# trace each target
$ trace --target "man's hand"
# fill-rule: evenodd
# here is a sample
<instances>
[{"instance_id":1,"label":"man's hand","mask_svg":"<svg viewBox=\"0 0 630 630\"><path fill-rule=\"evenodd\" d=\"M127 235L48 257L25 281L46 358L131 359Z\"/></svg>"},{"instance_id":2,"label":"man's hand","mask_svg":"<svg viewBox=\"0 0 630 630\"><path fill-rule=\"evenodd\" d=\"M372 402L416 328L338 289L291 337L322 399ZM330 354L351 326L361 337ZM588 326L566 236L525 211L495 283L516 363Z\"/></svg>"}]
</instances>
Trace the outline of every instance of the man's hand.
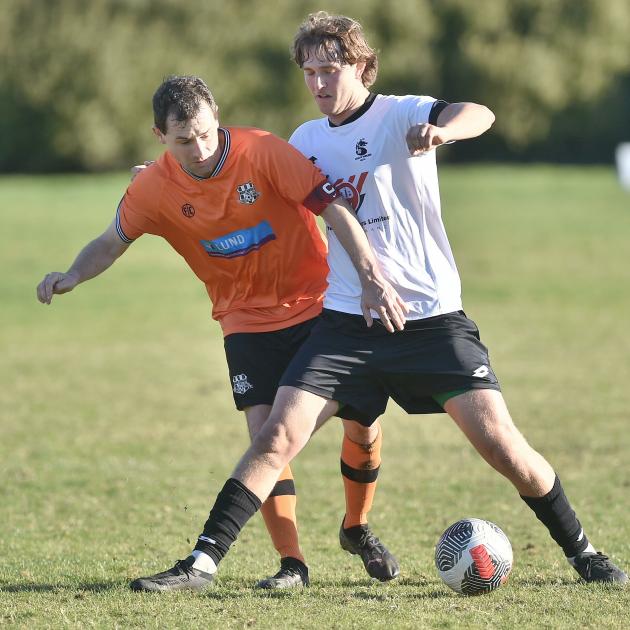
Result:
<instances>
[{"instance_id":1,"label":"man's hand","mask_svg":"<svg viewBox=\"0 0 630 630\"><path fill-rule=\"evenodd\" d=\"M361 310L369 328L373 325L373 317L371 311L375 311L378 315L382 323L389 332L393 332L404 329L408 307L390 283L382 277L378 277L362 284Z\"/></svg>"},{"instance_id":2,"label":"man's hand","mask_svg":"<svg viewBox=\"0 0 630 630\"><path fill-rule=\"evenodd\" d=\"M342 246L348 254L357 273L362 287L361 308L368 327L372 327L373 321L372 310L376 312L386 329L393 333L396 329L403 330L405 322L405 315L409 310L392 285L382 276L366 235L359 223L354 212L345 199L339 197L329 204L321 215L334 232Z\"/></svg>"},{"instance_id":3,"label":"man's hand","mask_svg":"<svg viewBox=\"0 0 630 630\"><path fill-rule=\"evenodd\" d=\"M37 287L37 297L40 302L46 304L50 304L54 294L63 294L71 291L76 287L79 282L78 276L72 273L52 272L44 277Z\"/></svg>"},{"instance_id":4,"label":"man's hand","mask_svg":"<svg viewBox=\"0 0 630 630\"><path fill-rule=\"evenodd\" d=\"M490 128L495 119L494 115L491 110L482 105L468 102L450 103L439 113L435 125L427 123L418 124L410 127L406 135L406 142L412 156L422 155L441 145L479 136Z\"/></svg>"},{"instance_id":5,"label":"man's hand","mask_svg":"<svg viewBox=\"0 0 630 630\"><path fill-rule=\"evenodd\" d=\"M411 126L407 133L406 138L407 145L412 156L421 155L443 144L451 142L455 139L450 137L448 129L427 123Z\"/></svg>"},{"instance_id":6,"label":"man's hand","mask_svg":"<svg viewBox=\"0 0 630 630\"><path fill-rule=\"evenodd\" d=\"M38 300L45 304L50 304L54 294L63 294L71 291L80 283L95 277L111 266L115 260L123 254L128 248L130 243L122 241L116 229L116 220L114 219L108 228L98 237L86 245L79 253L71 266L66 273L58 272L52 272L47 274L37 287L36 291Z\"/></svg>"},{"instance_id":7,"label":"man's hand","mask_svg":"<svg viewBox=\"0 0 630 630\"><path fill-rule=\"evenodd\" d=\"M130 169L131 173L131 181L133 181L137 175L151 165L155 163L155 161L151 160L147 160L149 161L145 161L143 165L136 165L134 166Z\"/></svg>"}]
</instances>

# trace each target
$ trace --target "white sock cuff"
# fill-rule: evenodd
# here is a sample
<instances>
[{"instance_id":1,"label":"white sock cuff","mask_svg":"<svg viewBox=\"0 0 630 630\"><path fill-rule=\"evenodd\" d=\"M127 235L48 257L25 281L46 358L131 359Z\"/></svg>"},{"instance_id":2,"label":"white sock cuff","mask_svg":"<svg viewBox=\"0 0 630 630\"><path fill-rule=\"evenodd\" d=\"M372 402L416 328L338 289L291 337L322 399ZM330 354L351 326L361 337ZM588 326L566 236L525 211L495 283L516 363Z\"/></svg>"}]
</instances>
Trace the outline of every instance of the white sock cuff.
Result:
<instances>
[{"instance_id":1,"label":"white sock cuff","mask_svg":"<svg viewBox=\"0 0 630 630\"><path fill-rule=\"evenodd\" d=\"M598 552L596 550L590 542L589 543L585 549L580 553L594 554ZM575 556L571 557L567 557L567 560L571 566L575 567Z\"/></svg>"},{"instance_id":2,"label":"white sock cuff","mask_svg":"<svg viewBox=\"0 0 630 630\"><path fill-rule=\"evenodd\" d=\"M217 572L217 567L213 559L207 554L201 551L197 550L193 550L191 554L195 559L192 566L196 569L202 571L206 573L213 574Z\"/></svg>"}]
</instances>

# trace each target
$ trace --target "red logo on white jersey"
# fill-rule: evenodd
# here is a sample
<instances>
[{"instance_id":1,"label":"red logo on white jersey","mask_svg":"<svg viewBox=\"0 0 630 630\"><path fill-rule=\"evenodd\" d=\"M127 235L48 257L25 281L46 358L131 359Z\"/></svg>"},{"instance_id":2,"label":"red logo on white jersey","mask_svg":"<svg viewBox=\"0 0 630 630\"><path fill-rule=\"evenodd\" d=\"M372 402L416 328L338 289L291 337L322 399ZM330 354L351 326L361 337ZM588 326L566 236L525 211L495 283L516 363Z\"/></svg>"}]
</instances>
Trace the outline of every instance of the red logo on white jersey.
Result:
<instances>
[{"instance_id":1,"label":"red logo on white jersey","mask_svg":"<svg viewBox=\"0 0 630 630\"><path fill-rule=\"evenodd\" d=\"M340 178L333 184L341 196L343 196L357 213L362 204L365 194L361 194L362 189L366 178L367 178L368 172L363 172L358 177L354 175L350 176L346 182Z\"/></svg>"}]
</instances>

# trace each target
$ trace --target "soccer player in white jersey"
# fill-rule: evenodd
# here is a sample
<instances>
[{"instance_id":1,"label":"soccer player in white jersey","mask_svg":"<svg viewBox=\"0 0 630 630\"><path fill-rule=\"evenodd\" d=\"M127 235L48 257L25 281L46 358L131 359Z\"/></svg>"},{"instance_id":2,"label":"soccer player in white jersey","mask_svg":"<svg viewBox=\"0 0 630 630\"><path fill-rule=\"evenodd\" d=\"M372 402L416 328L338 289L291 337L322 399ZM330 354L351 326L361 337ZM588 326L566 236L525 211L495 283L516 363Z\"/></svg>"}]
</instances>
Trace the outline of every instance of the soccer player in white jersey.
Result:
<instances>
[{"instance_id":1,"label":"soccer player in white jersey","mask_svg":"<svg viewBox=\"0 0 630 630\"><path fill-rule=\"evenodd\" d=\"M204 561L204 571L194 570L186 578L193 589L211 582L219 564L242 527L269 494L283 468L305 446L313 432L333 415L349 411L369 428L383 412L390 396L409 413L447 412L486 461L509 480L561 548L569 562L586 582L627 583L627 575L590 544L551 465L527 443L512 421L476 326L462 311L459 277L442 220L434 149L443 144L479 136L491 126L495 117L486 107L472 103L447 103L428 96L390 96L369 93L377 72L377 57L366 41L358 21L321 12L310 16L301 26L294 40L294 59L304 73L306 85L324 117L301 125L289 141L316 164L353 205L385 277L407 304L408 312L404 330L389 333L379 319L367 327L360 306L361 287L350 260L329 227L329 283L322 316L284 375L269 418L219 494L193 553Z\"/></svg>"}]
</instances>

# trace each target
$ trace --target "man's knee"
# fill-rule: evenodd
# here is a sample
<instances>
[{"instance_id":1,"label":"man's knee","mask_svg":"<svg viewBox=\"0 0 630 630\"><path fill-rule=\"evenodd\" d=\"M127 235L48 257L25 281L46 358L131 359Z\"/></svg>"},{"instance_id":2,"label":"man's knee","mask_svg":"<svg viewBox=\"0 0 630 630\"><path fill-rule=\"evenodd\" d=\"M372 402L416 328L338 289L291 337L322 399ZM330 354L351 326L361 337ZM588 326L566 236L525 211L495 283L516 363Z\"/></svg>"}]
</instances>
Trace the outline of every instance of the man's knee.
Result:
<instances>
[{"instance_id":1,"label":"man's knee","mask_svg":"<svg viewBox=\"0 0 630 630\"><path fill-rule=\"evenodd\" d=\"M380 433L380 426L378 420L370 426L365 426L356 421L348 420L344 420L343 423L345 436L364 450L369 453L374 447Z\"/></svg>"},{"instance_id":2,"label":"man's knee","mask_svg":"<svg viewBox=\"0 0 630 630\"><path fill-rule=\"evenodd\" d=\"M277 466L284 466L299 452L306 442L308 437L301 434L301 432L294 427L289 418L276 416L272 413L262 428L254 437L252 446L257 453L263 456Z\"/></svg>"}]
</instances>

